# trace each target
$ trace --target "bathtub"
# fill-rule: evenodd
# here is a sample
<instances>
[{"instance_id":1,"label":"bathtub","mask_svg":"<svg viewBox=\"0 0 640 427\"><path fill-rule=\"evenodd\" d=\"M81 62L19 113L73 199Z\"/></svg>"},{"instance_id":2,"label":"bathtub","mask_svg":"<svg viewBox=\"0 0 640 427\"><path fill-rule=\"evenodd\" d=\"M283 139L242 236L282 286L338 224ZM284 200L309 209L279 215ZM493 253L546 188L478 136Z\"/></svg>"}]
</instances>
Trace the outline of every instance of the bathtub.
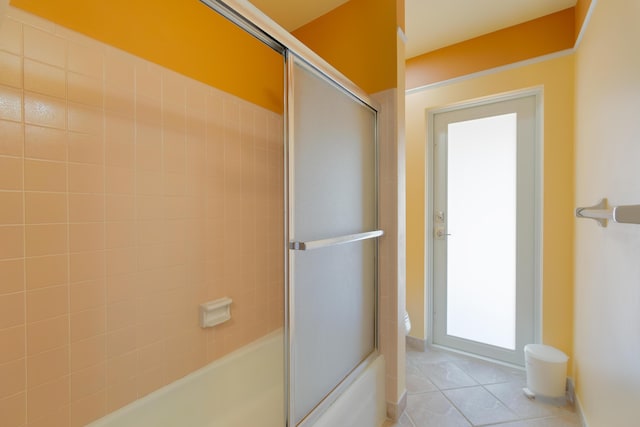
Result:
<instances>
[{"instance_id":1,"label":"bathtub","mask_svg":"<svg viewBox=\"0 0 640 427\"><path fill-rule=\"evenodd\" d=\"M261 338L148 395L90 424L91 427L243 427L251 426L284 427L284 410L283 337L282 332L278 331Z\"/></svg>"},{"instance_id":2,"label":"bathtub","mask_svg":"<svg viewBox=\"0 0 640 427\"><path fill-rule=\"evenodd\" d=\"M284 407L283 340L282 332L278 331L264 337L90 424L90 427L190 427L285 427ZM385 420L384 379L384 358L379 356L327 410L314 424L315 427L347 426L352 427L379 427Z\"/></svg>"}]
</instances>

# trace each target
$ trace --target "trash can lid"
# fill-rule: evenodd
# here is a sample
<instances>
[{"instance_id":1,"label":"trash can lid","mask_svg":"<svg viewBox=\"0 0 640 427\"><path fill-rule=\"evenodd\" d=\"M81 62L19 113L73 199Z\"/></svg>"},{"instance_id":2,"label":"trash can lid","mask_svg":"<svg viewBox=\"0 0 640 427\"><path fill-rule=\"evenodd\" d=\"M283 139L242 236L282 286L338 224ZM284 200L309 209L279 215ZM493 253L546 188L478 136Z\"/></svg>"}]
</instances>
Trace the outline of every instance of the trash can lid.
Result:
<instances>
[{"instance_id":1,"label":"trash can lid","mask_svg":"<svg viewBox=\"0 0 640 427\"><path fill-rule=\"evenodd\" d=\"M535 358L546 362L555 363L562 363L567 362L568 358L566 354L559 350L553 347L545 345L539 344L527 344L524 349L525 353Z\"/></svg>"}]
</instances>

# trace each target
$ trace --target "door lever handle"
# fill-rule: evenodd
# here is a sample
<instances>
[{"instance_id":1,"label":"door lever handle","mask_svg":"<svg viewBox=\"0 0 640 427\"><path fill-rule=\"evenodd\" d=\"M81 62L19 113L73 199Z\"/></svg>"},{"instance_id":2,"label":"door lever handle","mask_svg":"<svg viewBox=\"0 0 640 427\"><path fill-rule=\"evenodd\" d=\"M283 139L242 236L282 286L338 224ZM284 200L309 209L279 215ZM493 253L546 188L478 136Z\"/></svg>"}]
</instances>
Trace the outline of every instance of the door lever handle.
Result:
<instances>
[{"instance_id":1,"label":"door lever handle","mask_svg":"<svg viewBox=\"0 0 640 427\"><path fill-rule=\"evenodd\" d=\"M435 230L435 237L438 238L444 238L445 236L449 236L452 234L448 233L445 233L445 231L443 227L437 227Z\"/></svg>"}]
</instances>

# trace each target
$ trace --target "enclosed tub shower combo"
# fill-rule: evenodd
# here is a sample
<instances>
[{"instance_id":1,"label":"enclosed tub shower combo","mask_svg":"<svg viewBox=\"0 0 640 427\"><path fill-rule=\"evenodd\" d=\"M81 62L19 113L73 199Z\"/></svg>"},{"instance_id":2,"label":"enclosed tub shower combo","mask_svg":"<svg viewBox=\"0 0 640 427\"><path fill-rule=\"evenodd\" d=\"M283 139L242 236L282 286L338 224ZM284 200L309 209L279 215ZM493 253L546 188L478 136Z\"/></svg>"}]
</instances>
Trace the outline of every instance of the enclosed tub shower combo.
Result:
<instances>
[{"instance_id":1,"label":"enclosed tub shower combo","mask_svg":"<svg viewBox=\"0 0 640 427\"><path fill-rule=\"evenodd\" d=\"M385 359L379 350L378 245L383 234L378 217L378 147L380 106L365 93L245 0L167 2L126 28L139 30L127 44L121 29L90 32L100 2L91 2L76 15L58 9L31 0L0 0L0 214L0 407L3 426L189 427L380 426L385 418Z\"/></svg>"},{"instance_id":2,"label":"enclosed tub shower combo","mask_svg":"<svg viewBox=\"0 0 640 427\"><path fill-rule=\"evenodd\" d=\"M313 53L247 3L204 0L206 4L233 22L280 56L285 84L282 102L283 138L283 234L284 270L282 327L216 360L194 372L95 422L94 426L244 426L248 425L273 426L378 426L385 418L383 360L377 350L377 240L384 232L378 228L377 207L377 104ZM201 317L201 326L217 328L216 324L235 319L233 302L218 300L210 314L211 323ZM236 250L257 242L237 242Z\"/></svg>"}]
</instances>

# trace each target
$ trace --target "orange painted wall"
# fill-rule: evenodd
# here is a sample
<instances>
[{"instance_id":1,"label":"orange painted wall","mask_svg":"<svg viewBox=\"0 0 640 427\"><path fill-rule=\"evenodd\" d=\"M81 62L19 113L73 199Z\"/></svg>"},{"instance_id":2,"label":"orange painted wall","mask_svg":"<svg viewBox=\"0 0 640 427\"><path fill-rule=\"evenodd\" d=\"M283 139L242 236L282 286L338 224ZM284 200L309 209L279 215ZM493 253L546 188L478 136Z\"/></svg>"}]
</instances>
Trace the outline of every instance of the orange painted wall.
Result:
<instances>
[{"instance_id":1,"label":"orange painted wall","mask_svg":"<svg viewBox=\"0 0 640 427\"><path fill-rule=\"evenodd\" d=\"M144 0L62 0L50 1L28 0L10 0L12 5L148 60L277 112L282 112L283 74L283 58L197 0L164 0L160 2L151 2Z\"/></svg>"},{"instance_id":2,"label":"orange painted wall","mask_svg":"<svg viewBox=\"0 0 640 427\"><path fill-rule=\"evenodd\" d=\"M534 20L485 35L412 58L407 61L406 84L408 89L414 88L525 60L572 48L575 40L574 24L575 26L574 7Z\"/></svg>"},{"instance_id":3,"label":"orange painted wall","mask_svg":"<svg viewBox=\"0 0 640 427\"><path fill-rule=\"evenodd\" d=\"M403 24L404 18L396 16L402 8L396 0L352 0L293 32L293 35L303 42L351 80L370 94L397 87L397 55L396 36L397 26Z\"/></svg>"}]
</instances>

